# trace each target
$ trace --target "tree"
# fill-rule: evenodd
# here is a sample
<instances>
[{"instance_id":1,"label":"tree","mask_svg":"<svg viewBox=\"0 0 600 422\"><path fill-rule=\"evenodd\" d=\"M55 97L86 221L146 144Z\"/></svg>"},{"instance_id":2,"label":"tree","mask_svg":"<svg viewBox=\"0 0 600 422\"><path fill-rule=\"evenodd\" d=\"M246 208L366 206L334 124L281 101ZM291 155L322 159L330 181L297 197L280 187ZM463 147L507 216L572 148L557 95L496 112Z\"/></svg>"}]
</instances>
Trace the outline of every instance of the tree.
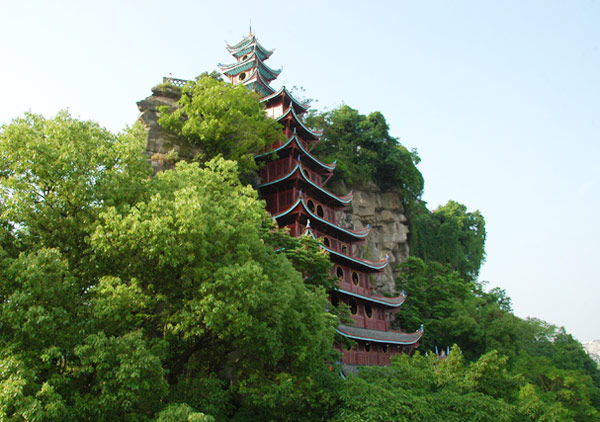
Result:
<instances>
[{"instance_id":1,"label":"tree","mask_svg":"<svg viewBox=\"0 0 600 422\"><path fill-rule=\"evenodd\" d=\"M204 165L181 163L175 169L150 178L151 170L140 150L145 136L136 128L115 136L94 123L77 121L64 112L50 120L31 113L0 130L0 219L0 420L107 420L141 421L182 419L193 420L256 420L295 420L324 418L335 407L338 377L327 369L337 317L327 312L326 292L318 280L328 279L314 268L324 268L327 257L306 246L301 240L289 239L289 248L303 250L302 258L295 263L302 272L296 270L285 254L276 252L281 237L254 190L239 182L236 163L218 157ZM304 276L313 276L313 283L304 283Z\"/></svg>"},{"instance_id":2,"label":"tree","mask_svg":"<svg viewBox=\"0 0 600 422\"><path fill-rule=\"evenodd\" d=\"M450 200L446 205L440 207L432 212L417 204L412 207L410 245L412 254L428 262L434 261L450 265L455 270L467 281L476 281L480 268L485 259L485 243L486 235L484 218L479 211L468 212L466 206Z\"/></svg>"},{"instance_id":3,"label":"tree","mask_svg":"<svg viewBox=\"0 0 600 422\"><path fill-rule=\"evenodd\" d=\"M307 124L324 129L322 140L315 148L315 153L329 161L338 160L338 165L332 181L343 180L346 184L360 186L372 181L383 189L400 189L405 202L420 198L422 194L424 183L422 175L416 167L420 160L415 150L409 150L389 134L389 127L383 115L379 111L364 115L344 104L340 107L326 113L314 113L307 117Z\"/></svg>"},{"instance_id":4,"label":"tree","mask_svg":"<svg viewBox=\"0 0 600 422\"><path fill-rule=\"evenodd\" d=\"M253 172L257 167L253 156L278 140L282 140L284 136L280 126L276 121L267 118L256 94L252 94L245 86L226 84L211 74L203 74L194 82L186 84L175 109L170 111L168 105L160 108L159 124L168 130L185 137L192 143L200 146L204 153L202 160L208 160L219 155L231 160L237 161L242 179L246 181L252 180Z\"/></svg>"}]
</instances>

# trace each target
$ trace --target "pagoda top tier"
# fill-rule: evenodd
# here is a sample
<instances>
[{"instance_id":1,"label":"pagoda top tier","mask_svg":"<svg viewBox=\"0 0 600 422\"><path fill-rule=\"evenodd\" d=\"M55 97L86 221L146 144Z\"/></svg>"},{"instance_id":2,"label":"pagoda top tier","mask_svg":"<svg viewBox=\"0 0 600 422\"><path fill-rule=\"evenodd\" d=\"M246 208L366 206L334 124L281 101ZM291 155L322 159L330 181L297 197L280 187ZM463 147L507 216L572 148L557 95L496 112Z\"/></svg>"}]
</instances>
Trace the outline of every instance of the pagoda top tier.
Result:
<instances>
[{"instance_id":1,"label":"pagoda top tier","mask_svg":"<svg viewBox=\"0 0 600 422\"><path fill-rule=\"evenodd\" d=\"M252 90L257 92L263 96L268 96L276 92L269 84L281 73L281 69L276 70L269 67L264 63L271 55L274 51L265 49L262 45L259 44L254 34L251 33L238 43L232 46L227 44L228 51L236 58L236 62L229 64L218 64L220 69L230 80L232 84L242 84L247 86Z\"/></svg>"},{"instance_id":2,"label":"pagoda top tier","mask_svg":"<svg viewBox=\"0 0 600 422\"><path fill-rule=\"evenodd\" d=\"M243 57L249 54L255 50L258 56L262 61L266 60L273 54L273 50L268 50L261 45L257 40L254 34L253 35L251 31L250 34L242 39L243 40L234 45L230 45L226 42L227 46L227 50L239 61L244 61Z\"/></svg>"}]
</instances>

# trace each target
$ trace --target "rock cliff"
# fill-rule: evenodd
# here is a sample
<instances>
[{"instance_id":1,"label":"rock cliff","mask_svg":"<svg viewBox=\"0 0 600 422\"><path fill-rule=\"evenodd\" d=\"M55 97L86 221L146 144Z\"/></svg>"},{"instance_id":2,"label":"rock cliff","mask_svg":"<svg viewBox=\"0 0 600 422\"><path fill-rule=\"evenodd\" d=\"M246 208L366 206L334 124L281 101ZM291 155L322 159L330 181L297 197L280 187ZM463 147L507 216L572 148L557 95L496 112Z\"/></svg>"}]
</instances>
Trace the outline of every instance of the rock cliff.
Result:
<instances>
[{"instance_id":1,"label":"rock cliff","mask_svg":"<svg viewBox=\"0 0 600 422\"><path fill-rule=\"evenodd\" d=\"M341 223L346 227L359 229L371 225L371 231L365 244L362 248L362 257L369 259L379 259L387 255L390 259L390 263L382 274L374 278L374 289L379 293L393 293L395 288L394 280L398 273L397 266L409 256L407 216L405 216L400 193L393 191L381 191L374 183L354 190L353 201L345 212Z\"/></svg>"}]
</instances>

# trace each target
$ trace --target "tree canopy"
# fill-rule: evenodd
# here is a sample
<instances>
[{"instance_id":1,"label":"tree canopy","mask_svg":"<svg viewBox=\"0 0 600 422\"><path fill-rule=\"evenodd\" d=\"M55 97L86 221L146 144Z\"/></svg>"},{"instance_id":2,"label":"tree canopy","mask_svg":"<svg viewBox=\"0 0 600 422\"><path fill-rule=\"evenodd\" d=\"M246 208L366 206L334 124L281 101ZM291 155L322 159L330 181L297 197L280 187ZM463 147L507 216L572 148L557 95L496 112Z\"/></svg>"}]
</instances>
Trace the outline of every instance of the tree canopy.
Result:
<instances>
[{"instance_id":1,"label":"tree canopy","mask_svg":"<svg viewBox=\"0 0 600 422\"><path fill-rule=\"evenodd\" d=\"M337 318L326 310L326 294L315 268L328 268L328 257L304 242L289 237L287 247L303 251L304 258L293 264L284 253L276 253L281 237L254 190L239 182L236 163L218 157L202 165L179 163L175 169L150 178L151 170L140 150L145 137L137 127L117 136L90 122L81 122L62 112L54 120L31 114L2 127L0 134L1 175L0 180L0 218L0 420L122 420L126 421L211 420L210 415L218 420L298 420L324 417L335 401L337 377L327 369ZM316 275L314 284L304 283L304 276Z\"/></svg>"},{"instance_id":2,"label":"tree canopy","mask_svg":"<svg viewBox=\"0 0 600 422\"><path fill-rule=\"evenodd\" d=\"M227 84L210 74L203 74L194 82L187 83L182 90L181 96L175 109L171 110L166 105L160 108L159 124L166 129L184 137L192 143L200 146L204 153L202 160L207 160L220 155L237 162L243 180L251 180L252 171L258 169L254 160L255 154L284 137L281 127L276 121L267 118L256 94L250 93L245 86Z\"/></svg>"},{"instance_id":3,"label":"tree canopy","mask_svg":"<svg viewBox=\"0 0 600 422\"><path fill-rule=\"evenodd\" d=\"M327 112L310 114L306 119L307 124L324 130L321 141L314 150L317 155L328 161L338 161L333 181L342 180L351 186L374 182L383 189L395 188L401 190L405 201L417 199L422 195L424 186L423 177L416 166L421 161L415 150L409 150L389 134L389 127L383 115L379 112L363 115L345 104L338 108Z\"/></svg>"}]
</instances>

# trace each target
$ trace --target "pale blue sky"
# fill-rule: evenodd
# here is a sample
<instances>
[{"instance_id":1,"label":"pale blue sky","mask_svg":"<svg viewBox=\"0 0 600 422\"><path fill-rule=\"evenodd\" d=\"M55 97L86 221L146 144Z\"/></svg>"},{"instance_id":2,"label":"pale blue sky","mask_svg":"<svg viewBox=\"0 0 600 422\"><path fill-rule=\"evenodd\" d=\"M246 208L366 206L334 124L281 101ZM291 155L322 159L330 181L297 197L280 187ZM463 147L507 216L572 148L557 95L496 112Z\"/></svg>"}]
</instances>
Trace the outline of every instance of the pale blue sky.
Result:
<instances>
[{"instance_id":1,"label":"pale blue sky","mask_svg":"<svg viewBox=\"0 0 600 422\"><path fill-rule=\"evenodd\" d=\"M487 260L480 278L507 290L518 316L535 316L564 327L582 341L600 338L597 311L600 293L597 257L599 250L600 167L596 163L600 150L600 1L371 1L240 2L150 1L18 1L0 3L0 79L3 83L0 105L0 122L5 123L29 110L51 116L64 107L83 119L93 119L115 132L136 121L136 102L150 94L150 88L171 72L175 77L190 78L230 60L223 42L235 43L247 34L250 21L262 45L276 50L268 65L284 70L273 86L303 86L318 108L332 108L344 103L364 113L380 110L388 119L392 134L408 147L417 149L423 161L419 166L426 179L425 197L431 209L452 199L484 213L488 229Z\"/></svg>"}]
</instances>

